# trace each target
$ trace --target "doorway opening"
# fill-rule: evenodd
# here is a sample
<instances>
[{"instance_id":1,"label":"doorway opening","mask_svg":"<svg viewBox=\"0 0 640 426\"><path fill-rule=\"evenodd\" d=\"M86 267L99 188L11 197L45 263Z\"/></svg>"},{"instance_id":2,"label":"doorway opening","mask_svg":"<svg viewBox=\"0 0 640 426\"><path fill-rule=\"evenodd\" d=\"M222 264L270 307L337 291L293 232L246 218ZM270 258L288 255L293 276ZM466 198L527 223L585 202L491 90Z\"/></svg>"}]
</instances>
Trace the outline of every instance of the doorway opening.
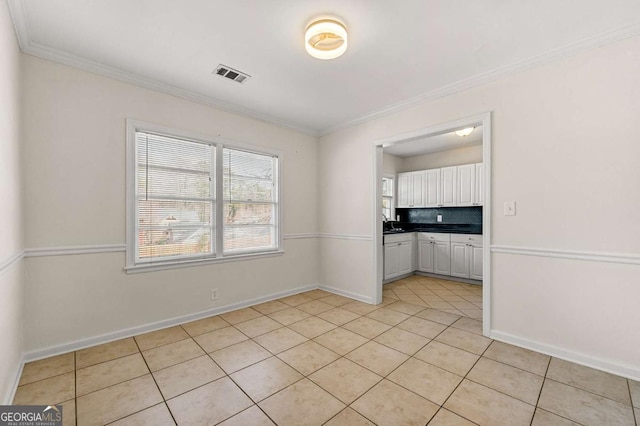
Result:
<instances>
[{"instance_id":1,"label":"doorway opening","mask_svg":"<svg viewBox=\"0 0 640 426\"><path fill-rule=\"evenodd\" d=\"M387 272L385 281L385 237L387 241L387 253L396 252L389 245L391 240L401 248L406 243L395 243L403 232L416 231L412 266L400 260L399 277L408 271L444 279L451 274L451 266L436 266L432 274L418 271L432 271L429 264L431 253L439 252L444 256L456 255L452 279L465 281L465 275L474 283L482 283L482 311L483 333L488 336L491 326L491 266L490 262L491 232L491 113L489 112L378 140L373 143L374 157L374 203L373 208L374 222L375 302L382 303L383 283L394 276L392 254L387 259ZM433 243L423 240L434 237L437 241ZM470 241L461 241L465 233ZM421 242L420 256L415 255ZM383 226L387 226L387 232L383 233Z\"/></svg>"}]
</instances>

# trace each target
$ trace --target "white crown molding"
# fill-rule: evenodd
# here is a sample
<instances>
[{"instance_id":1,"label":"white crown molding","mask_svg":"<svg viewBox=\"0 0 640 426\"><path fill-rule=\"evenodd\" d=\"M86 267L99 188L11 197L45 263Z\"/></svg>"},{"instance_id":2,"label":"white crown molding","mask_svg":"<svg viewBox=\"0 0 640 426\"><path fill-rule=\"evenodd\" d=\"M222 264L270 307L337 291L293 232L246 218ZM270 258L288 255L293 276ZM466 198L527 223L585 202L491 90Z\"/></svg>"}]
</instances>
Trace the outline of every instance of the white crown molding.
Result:
<instances>
[{"instance_id":1,"label":"white crown molding","mask_svg":"<svg viewBox=\"0 0 640 426\"><path fill-rule=\"evenodd\" d=\"M500 253L531 256L570 259L577 260L627 264L640 265L640 255L635 254L621 253L599 252L572 250L550 249L530 247L504 246L502 245L491 245L491 253Z\"/></svg>"},{"instance_id":2,"label":"white crown molding","mask_svg":"<svg viewBox=\"0 0 640 426\"><path fill-rule=\"evenodd\" d=\"M29 35L28 20L23 0L9 0L8 4L20 48L23 53L108 77L148 89L164 93L217 108L224 111L229 112L307 134L313 136L317 136L319 131L303 126L224 101L186 89L174 86L161 81L145 77L141 75L110 66L61 51L32 41Z\"/></svg>"},{"instance_id":3,"label":"white crown molding","mask_svg":"<svg viewBox=\"0 0 640 426\"><path fill-rule=\"evenodd\" d=\"M600 33L549 51L464 79L446 85L436 89L369 112L353 119L320 131L320 136L324 136L335 132L402 111L417 105L455 94L459 92L489 83L507 75L531 69L544 64L554 62L590 50L640 35L640 22L630 25Z\"/></svg>"},{"instance_id":4,"label":"white crown molding","mask_svg":"<svg viewBox=\"0 0 640 426\"><path fill-rule=\"evenodd\" d=\"M551 356L585 366L634 380L640 381L640 370L637 365L622 364L591 356L585 354L564 349L556 346L543 343L516 336L503 332L495 330L490 330L489 337L495 340L513 345Z\"/></svg>"},{"instance_id":5,"label":"white crown molding","mask_svg":"<svg viewBox=\"0 0 640 426\"><path fill-rule=\"evenodd\" d=\"M0 262L0 275L2 274L23 259L25 253L21 251L8 258L2 259Z\"/></svg>"}]
</instances>

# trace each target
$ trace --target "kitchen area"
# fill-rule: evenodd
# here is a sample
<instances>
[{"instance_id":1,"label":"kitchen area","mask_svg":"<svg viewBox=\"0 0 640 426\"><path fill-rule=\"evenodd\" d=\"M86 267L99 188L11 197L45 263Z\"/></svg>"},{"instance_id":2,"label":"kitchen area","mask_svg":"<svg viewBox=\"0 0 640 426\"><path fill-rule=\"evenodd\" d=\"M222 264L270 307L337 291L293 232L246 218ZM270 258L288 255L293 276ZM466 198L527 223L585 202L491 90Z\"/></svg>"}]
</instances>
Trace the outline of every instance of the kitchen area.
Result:
<instances>
[{"instance_id":1,"label":"kitchen area","mask_svg":"<svg viewBox=\"0 0 640 426\"><path fill-rule=\"evenodd\" d=\"M383 148L382 209L383 242L384 248L383 285L414 274L478 285L482 285L483 275L483 215L485 170L483 165L482 126L475 126Z\"/></svg>"}]
</instances>

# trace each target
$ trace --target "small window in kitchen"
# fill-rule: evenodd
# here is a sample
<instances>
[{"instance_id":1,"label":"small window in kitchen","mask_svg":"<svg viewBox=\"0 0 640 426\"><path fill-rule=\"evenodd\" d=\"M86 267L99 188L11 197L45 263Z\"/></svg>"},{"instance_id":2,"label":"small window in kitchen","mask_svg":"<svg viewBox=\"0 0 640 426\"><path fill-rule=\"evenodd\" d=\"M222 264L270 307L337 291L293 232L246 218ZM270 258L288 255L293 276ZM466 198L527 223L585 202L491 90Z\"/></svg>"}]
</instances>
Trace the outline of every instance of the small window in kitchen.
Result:
<instances>
[{"instance_id":1,"label":"small window in kitchen","mask_svg":"<svg viewBox=\"0 0 640 426\"><path fill-rule=\"evenodd\" d=\"M394 220L394 177L383 177L382 182L382 213L387 220Z\"/></svg>"},{"instance_id":2,"label":"small window in kitchen","mask_svg":"<svg viewBox=\"0 0 640 426\"><path fill-rule=\"evenodd\" d=\"M236 146L227 142L191 136L150 124L127 120L127 127L127 270L152 270L204 262L222 261L226 258L237 258L281 253L282 242L280 227L279 155L257 148Z\"/></svg>"}]
</instances>

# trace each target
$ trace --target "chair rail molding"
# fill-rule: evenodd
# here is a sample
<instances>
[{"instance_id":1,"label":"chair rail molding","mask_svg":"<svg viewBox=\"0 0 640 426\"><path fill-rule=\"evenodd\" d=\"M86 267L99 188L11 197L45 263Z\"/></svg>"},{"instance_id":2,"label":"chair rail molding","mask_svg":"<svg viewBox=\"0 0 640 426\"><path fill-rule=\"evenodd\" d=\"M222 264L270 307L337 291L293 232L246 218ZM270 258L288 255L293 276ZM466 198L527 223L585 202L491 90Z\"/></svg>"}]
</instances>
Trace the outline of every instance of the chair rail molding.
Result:
<instances>
[{"instance_id":1,"label":"chair rail molding","mask_svg":"<svg viewBox=\"0 0 640 426\"><path fill-rule=\"evenodd\" d=\"M567 259L587 261L640 265L640 254L591 251L554 249L520 246L491 245L491 253L499 253L519 255Z\"/></svg>"}]
</instances>

